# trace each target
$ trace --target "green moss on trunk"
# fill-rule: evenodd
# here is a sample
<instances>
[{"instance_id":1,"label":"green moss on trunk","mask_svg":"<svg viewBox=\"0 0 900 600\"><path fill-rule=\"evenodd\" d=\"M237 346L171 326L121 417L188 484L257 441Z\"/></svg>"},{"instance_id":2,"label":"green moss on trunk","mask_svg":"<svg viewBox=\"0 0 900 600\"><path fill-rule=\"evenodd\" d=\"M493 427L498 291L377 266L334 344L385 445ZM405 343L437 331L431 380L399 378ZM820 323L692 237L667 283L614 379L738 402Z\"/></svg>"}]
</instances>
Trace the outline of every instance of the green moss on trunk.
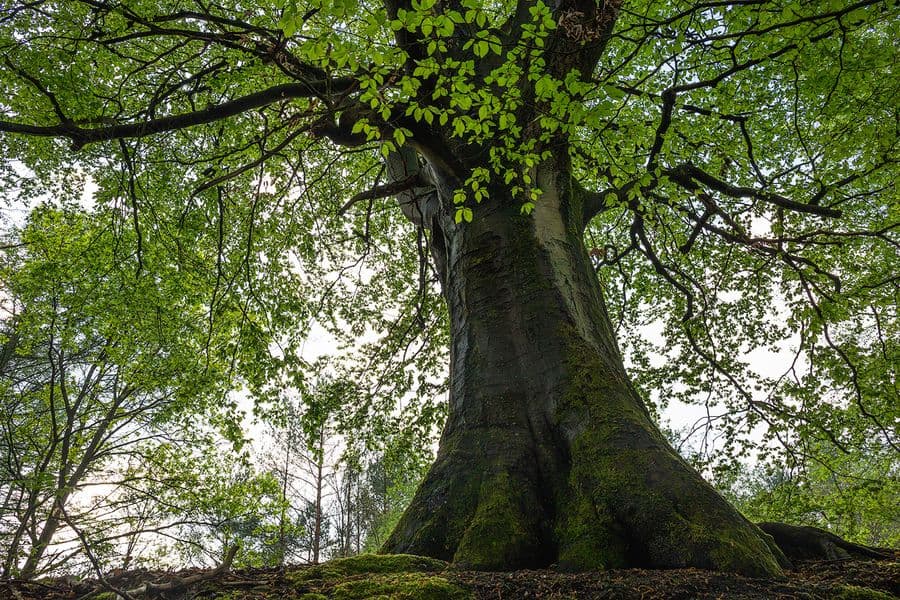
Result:
<instances>
[{"instance_id":1,"label":"green moss on trunk","mask_svg":"<svg viewBox=\"0 0 900 600\"><path fill-rule=\"evenodd\" d=\"M543 514L536 501L533 483L502 471L482 481L475 514L469 523L452 561L460 567L481 570L502 570L509 564L540 566L543 540L536 535L540 529L539 518Z\"/></svg>"},{"instance_id":2,"label":"green moss on trunk","mask_svg":"<svg viewBox=\"0 0 900 600\"><path fill-rule=\"evenodd\" d=\"M753 576L779 575L787 560L770 545L765 534L739 514L668 445L650 421L640 401L630 387L580 343L572 341L568 366L573 384L557 411L567 433L571 450L570 490L561 497L559 536L570 543L564 545L560 563L579 568L628 565L647 567L696 567L735 572Z\"/></svg>"},{"instance_id":3,"label":"green moss on trunk","mask_svg":"<svg viewBox=\"0 0 900 600\"><path fill-rule=\"evenodd\" d=\"M435 464L384 548L388 551L431 555L474 569L501 570L550 566L581 570L618 567L697 567L758 575L780 575L783 557L757 528L738 514L665 442L626 375L597 279L580 238L581 215L568 187L554 173L540 175L544 196L529 220L516 216L516 202L495 189L473 223L432 232L445 243L436 248L438 264L453 265L443 284L451 319L450 412Z\"/></svg>"}]
</instances>

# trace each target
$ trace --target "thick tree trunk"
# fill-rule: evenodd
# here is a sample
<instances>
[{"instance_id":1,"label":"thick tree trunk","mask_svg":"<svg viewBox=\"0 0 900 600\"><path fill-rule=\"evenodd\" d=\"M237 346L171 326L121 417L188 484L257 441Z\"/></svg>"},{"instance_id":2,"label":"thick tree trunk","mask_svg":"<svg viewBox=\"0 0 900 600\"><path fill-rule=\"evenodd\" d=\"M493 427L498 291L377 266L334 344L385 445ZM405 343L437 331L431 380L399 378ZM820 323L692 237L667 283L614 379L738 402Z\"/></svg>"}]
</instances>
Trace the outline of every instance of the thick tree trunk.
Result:
<instances>
[{"instance_id":1,"label":"thick tree trunk","mask_svg":"<svg viewBox=\"0 0 900 600\"><path fill-rule=\"evenodd\" d=\"M546 168L538 176L543 194L531 218L519 216L519 203L493 188L490 201L476 208L474 222L457 226L433 210L419 210L434 237L435 261L444 278L444 293L449 306L452 333L449 414L435 463L383 549L442 558L469 568L499 570L556 565L565 569L633 567L698 567L757 575L777 574L786 561L771 539L724 501L664 440L626 375L600 289L582 241L582 208L563 170Z\"/></svg>"}]
</instances>

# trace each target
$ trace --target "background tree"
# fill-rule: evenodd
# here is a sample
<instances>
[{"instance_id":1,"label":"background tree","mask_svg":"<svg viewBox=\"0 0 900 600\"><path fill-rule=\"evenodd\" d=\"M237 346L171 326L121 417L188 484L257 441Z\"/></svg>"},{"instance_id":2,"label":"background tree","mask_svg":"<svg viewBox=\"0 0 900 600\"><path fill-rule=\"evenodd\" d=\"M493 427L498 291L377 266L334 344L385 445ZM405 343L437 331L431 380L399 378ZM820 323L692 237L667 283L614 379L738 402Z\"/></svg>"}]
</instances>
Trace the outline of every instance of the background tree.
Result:
<instances>
[{"instance_id":1,"label":"background tree","mask_svg":"<svg viewBox=\"0 0 900 600\"><path fill-rule=\"evenodd\" d=\"M6 154L24 160L42 182L54 181L68 164L93 173L100 191L112 186L100 167L125 164L129 177L118 207L130 218L139 263L144 242L164 231L179 249L189 240L180 223L205 223L219 241L213 259L220 274L237 248L241 279L221 278L209 306L233 294L295 345L306 321L287 318L285 274L310 282L322 271L351 269L379 295L319 303L321 321L362 335L367 321L386 332L394 368L386 381L412 388L411 362L433 367L442 350L431 343L395 343L439 320L432 280L438 282L449 310L450 354L449 411L436 462L385 547L444 558L477 568L637 566L694 566L758 574L775 574L785 562L779 548L717 495L665 442L638 390L654 391L656 403L714 390L725 433L764 427L766 442L790 443L789 434L846 448L858 427L872 427L887 446L897 450L895 366L896 232L896 7L886 2L637 2L570 0L482 3L469 0L317 3L274 0L246 6L87 1L14 3L2 19L0 46L9 56L0 77L11 93L0 122ZM663 323L668 369L645 369L631 385L615 338L619 332L638 367L647 367L651 349L635 330L650 320ZM743 356L787 341L796 357L782 377L755 376ZM282 366L248 368L260 389ZM848 402L858 407L861 425L839 421ZM312 290L334 291L341 279L321 278ZM383 210L379 199L395 195L400 210ZM289 346L277 356L287 364L300 355ZM411 421L436 413L412 410Z\"/></svg>"},{"instance_id":2,"label":"background tree","mask_svg":"<svg viewBox=\"0 0 900 600\"><path fill-rule=\"evenodd\" d=\"M307 562L317 565L331 546L329 507L332 494L330 483L340 457L341 441L336 434L335 411L339 409L340 395L330 393L337 388L320 375L318 381L307 381L299 398L283 396L275 414L270 415L271 447L267 449L266 461L272 465L271 469L279 483L284 504L280 519L282 528L293 521L303 525L303 535L295 539L291 547L282 541L282 558L278 563L283 565L286 560Z\"/></svg>"},{"instance_id":3,"label":"background tree","mask_svg":"<svg viewBox=\"0 0 900 600\"><path fill-rule=\"evenodd\" d=\"M386 449L369 460L366 468L362 504L365 509L363 520L366 524L364 550L373 552L381 548L396 525L413 496L433 458L429 448L423 448L417 444L395 439Z\"/></svg>"},{"instance_id":4,"label":"background tree","mask_svg":"<svg viewBox=\"0 0 900 600\"><path fill-rule=\"evenodd\" d=\"M284 522L295 519L305 527L302 535L294 539L294 547L285 547L285 558L291 562L310 562L314 564L329 556L347 556L379 549L408 504L431 459L431 437L413 428L398 432L382 422L376 437L360 423L360 413L345 410L357 403L365 392L342 375L330 374L330 359L319 359L306 368L304 386L295 397L283 396L279 405L268 414L270 434L265 437L272 443L266 451L265 463L279 481L285 502ZM404 418L396 416L395 428L401 428Z\"/></svg>"},{"instance_id":5,"label":"background tree","mask_svg":"<svg viewBox=\"0 0 900 600\"><path fill-rule=\"evenodd\" d=\"M729 486L728 492L737 506L751 518L763 521L781 521L824 528L851 541L876 547L895 548L900 542L900 505L897 501L900 484L896 458L891 449L871 440L863 443L864 454L845 454L833 448L812 457L785 456L743 474ZM830 458L826 463L817 456Z\"/></svg>"},{"instance_id":6,"label":"background tree","mask_svg":"<svg viewBox=\"0 0 900 600\"><path fill-rule=\"evenodd\" d=\"M151 488L168 511L170 543L165 544L180 557L182 564L220 565L233 547L237 547L234 565L249 566L276 566L282 561L284 543L303 534L300 524L293 522L285 524L281 522L284 505L278 480L270 473L256 473L245 457L229 460L214 450L203 456L192 450L177 452L171 458L183 462L178 469L169 464L165 470L179 482Z\"/></svg>"},{"instance_id":7,"label":"background tree","mask_svg":"<svg viewBox=\"0 0 900 600\"><path fill-rule=\"evenodd\" d=\"M127 237L109 228L106 220L75 209L45 205L35 209L4 251L1 277L4 300L2 360L0 364L0 402L3 408L0 483L3 519L0 528L3 575L26 578L63 568L73 571L85 566L79 535L92 540L94 558L108 565L124 552L123 563L132 564L140 535L159 535L171 519L170 511L163 517L155 495L138 492L150 480L158 488L173 484L164 472L172 466L159 462L159 455L165 445L180 444L201 452L224 431L240 444L235 411L223 394L233 385L227 374L230 368L220 355L204 357L203 346L218 343L215 336L229 333L197 326L205 320L196 299L207 294L199 279L138 277L138 260L127 248ZM155 261L153 248L145 245L143 262Z\"/></svg>"}]
</instances>

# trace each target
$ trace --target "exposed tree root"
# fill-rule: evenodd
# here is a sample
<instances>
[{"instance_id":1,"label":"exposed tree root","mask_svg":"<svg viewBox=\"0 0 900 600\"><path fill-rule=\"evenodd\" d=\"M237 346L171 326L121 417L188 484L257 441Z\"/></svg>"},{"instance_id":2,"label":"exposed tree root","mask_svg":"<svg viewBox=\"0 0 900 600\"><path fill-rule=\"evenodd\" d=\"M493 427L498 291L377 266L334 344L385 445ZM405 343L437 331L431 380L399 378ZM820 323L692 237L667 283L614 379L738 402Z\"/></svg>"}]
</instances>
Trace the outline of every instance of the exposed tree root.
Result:
<instances>
[{"instance_id":1,"label":"exposed tree root","mask_svg":"<svg viewBox=\"0 0 900 600\"><path fill-rule=\"evenodd\" d=\"M162 593L184 590L192 586L205 581L217 579L230 571L233 560L238 549L237 545L229 548L221 564L213 569L185 577L174 577L168 581L163 583L148 582L129 590L125 591L125 598L145 596L149 598L159 597Z\"/></svg>"},{"instance_id":2,"label":"exposed tree root","mask_svg":"<svg viewBox=\"0 0 900 600\"><path fill-rule=\"evenodd\" d=\"M757 524L759 528L772 537L777 545L790 560L839 560L860 557L883 559L890 558L891 554L887 551L850 542L822 529L809 526L798 526L781 523L769 522L762 522Z\"/></svg>"}]
</instances>

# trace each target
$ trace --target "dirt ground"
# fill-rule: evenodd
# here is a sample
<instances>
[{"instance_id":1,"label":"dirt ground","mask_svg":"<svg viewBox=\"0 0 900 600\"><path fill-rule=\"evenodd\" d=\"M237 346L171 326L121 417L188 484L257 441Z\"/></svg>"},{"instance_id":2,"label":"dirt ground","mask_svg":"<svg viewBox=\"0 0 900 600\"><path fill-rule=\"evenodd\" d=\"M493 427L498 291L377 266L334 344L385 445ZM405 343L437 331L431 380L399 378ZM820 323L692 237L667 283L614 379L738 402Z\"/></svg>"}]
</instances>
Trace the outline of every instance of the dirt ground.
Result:
<instances>
[{"instance_id":1,"label":"dirt ground","mask_svg":"<svg viewBox=\"0 0 900 600\"><path fill-rule=\"evenodd\" d=\"M554 599L692 600L713 599L740 600L821 599L852 600L900 598L900 551L887 560L802 561L783 580L755 579L694 569L666 570L646 570L634 569L572 574L543 570L496 573L447 570L436 574L457 588L464 588L475 600ZM239 569L196 584L156 595L167 600L266 600L270 599L301 600L340 598L393 598L397 600L454 600L461 596L438 590L411 593L407 590L358 596L333 588L299 585L297 576L307 567L285 569ZM164 583L203 574L202 570L193 569L178 572L138 571L109 574L104 585L95 580L51 579L34 582L0 581L0 600L103 600L115 598L108 590L134 589L147 582ZM366 575L354 575L341 581L358 580ZM150 597L142 593L134 599Z\"/></svg>"}]
</instances>

